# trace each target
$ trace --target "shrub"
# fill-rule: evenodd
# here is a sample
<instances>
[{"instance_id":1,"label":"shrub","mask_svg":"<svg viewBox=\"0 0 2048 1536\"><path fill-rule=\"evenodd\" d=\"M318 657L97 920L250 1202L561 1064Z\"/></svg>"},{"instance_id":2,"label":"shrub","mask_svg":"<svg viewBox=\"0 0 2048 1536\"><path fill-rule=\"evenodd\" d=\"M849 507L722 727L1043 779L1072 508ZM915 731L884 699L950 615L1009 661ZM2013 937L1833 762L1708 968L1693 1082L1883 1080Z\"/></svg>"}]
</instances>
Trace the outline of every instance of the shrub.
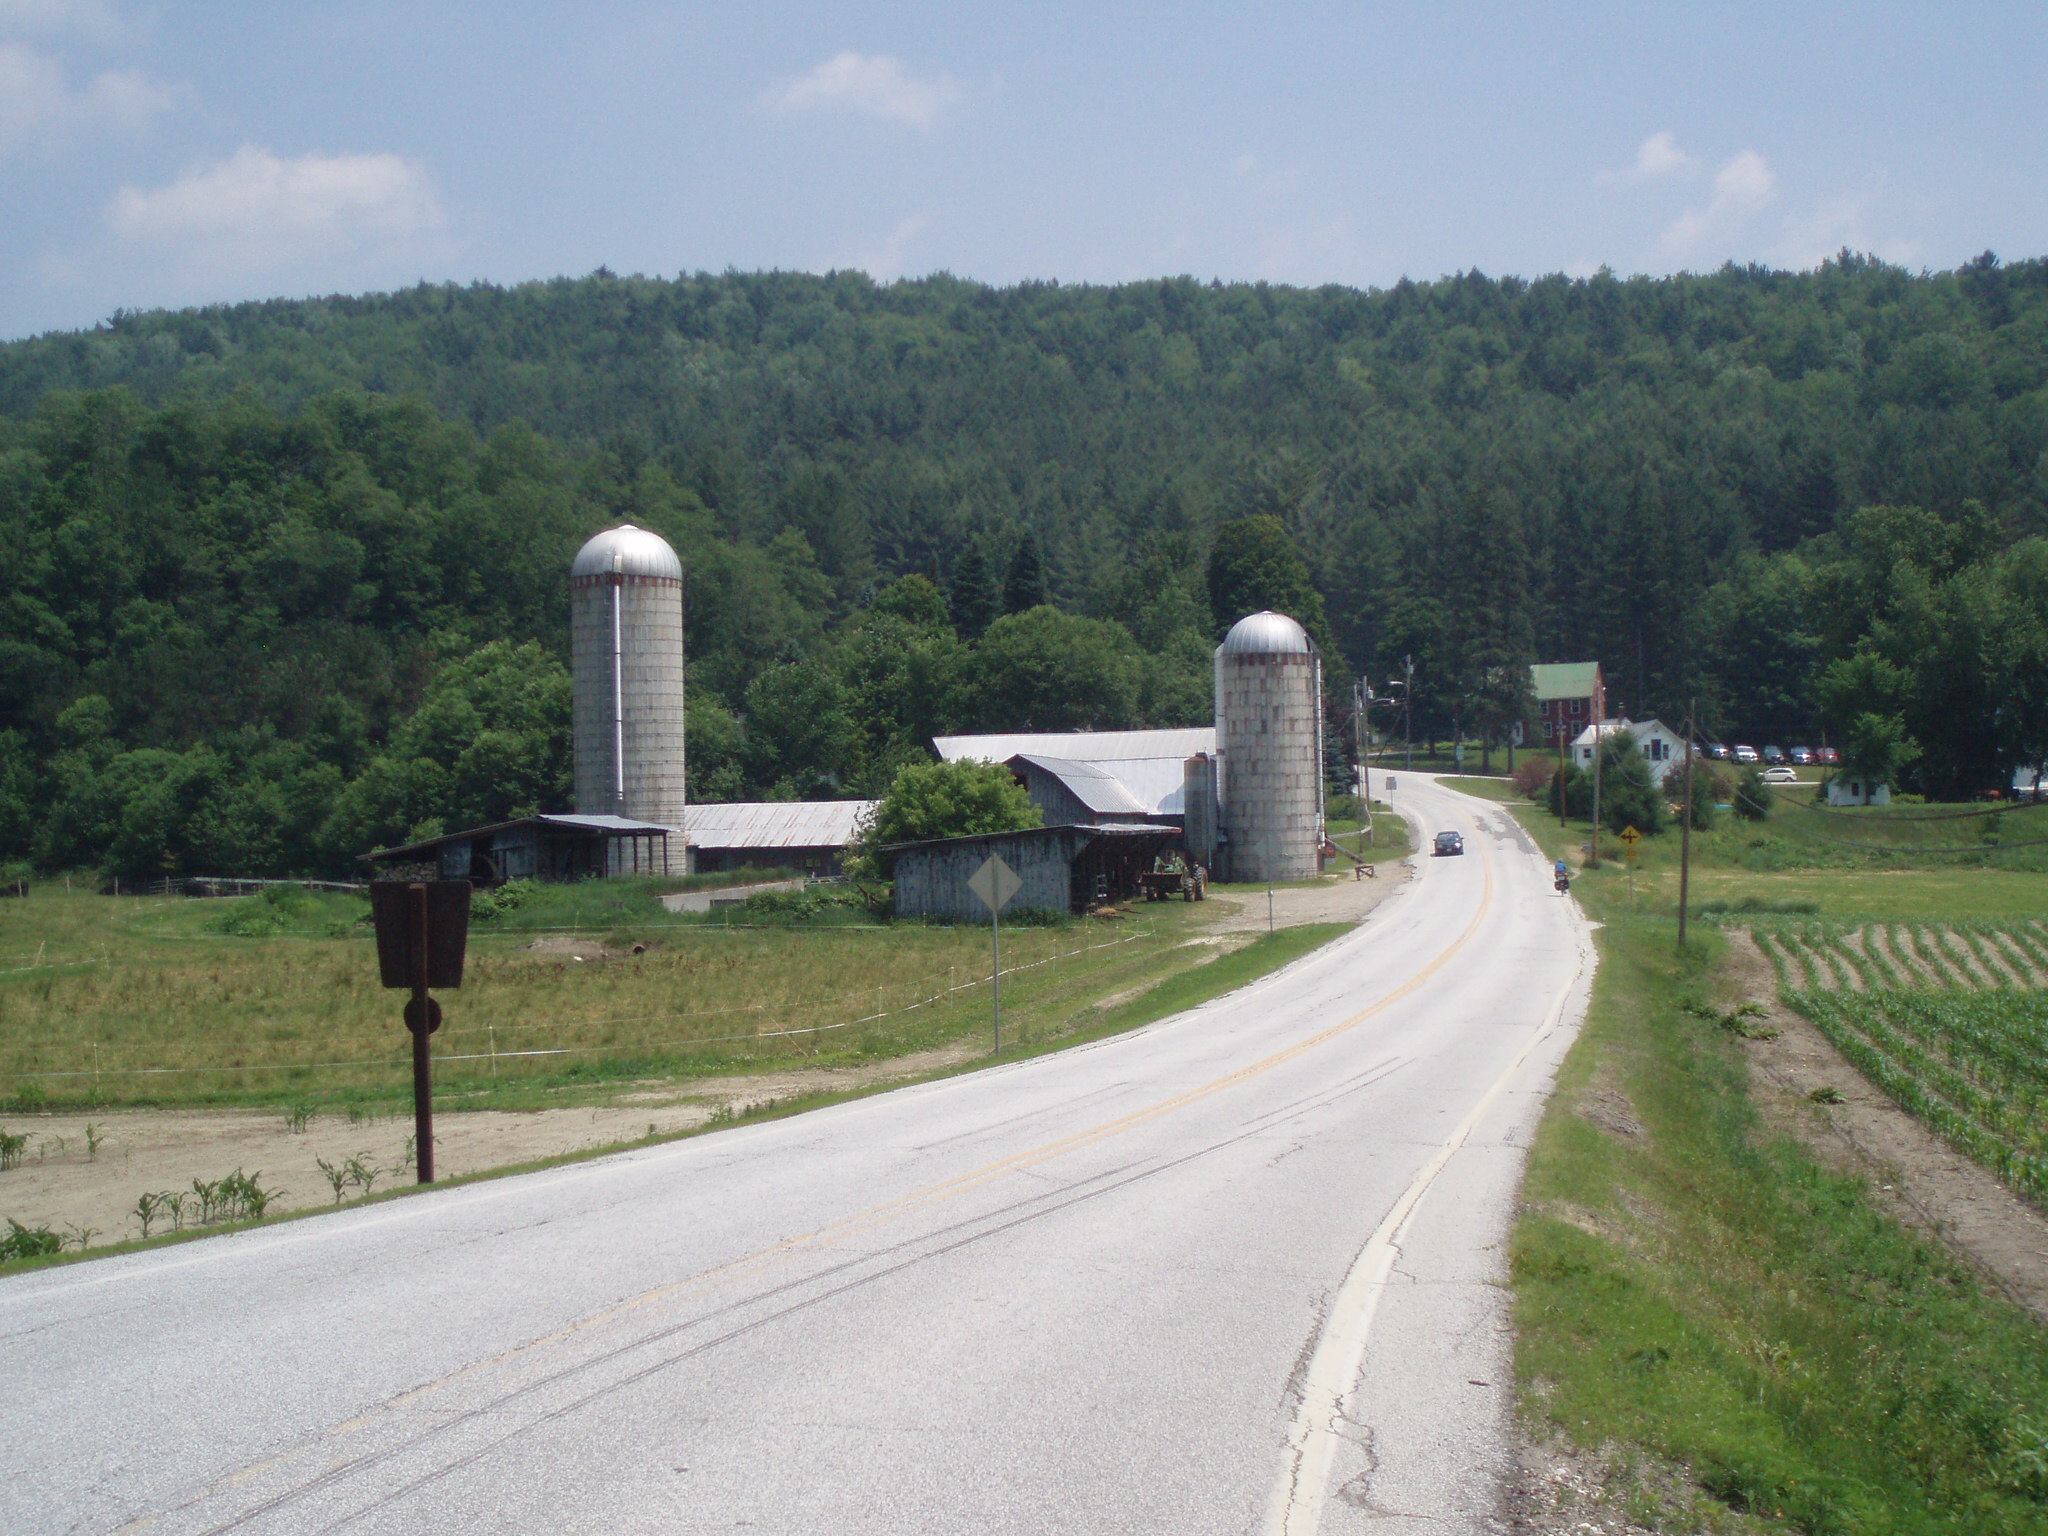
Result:
<instances>
[{"instance_id":1,"label":"shrub","mask_svg":"<svg viewBox=\"0 0 2048 1536\"><path fill-rule=\"evenodd\" d=\"M1557 774L1557 762L1541 756L1529 756L1523 758L1516 766L1511 776L1511 781L1517 792L1530 799L1535 799L1546 792Z\"/></svg>"},{"instance_id":2,"label":"shrub","mask_svg":"<svg viewBox=\"0 0 2048 1536\"><path fill-rule=\"evenodd\" d=\"M538 889L536 882L526 879L513 879L493 889L472 891L470 907L473 920L490 920L508 915L526 906L534 899Z\"/></svg>"},{"instance_id":3,"label":"shrub","mask_svg":"<svg viewBox=\"0 0 2048 1536\"><path fill-rule=\"evenodd\" d=\"M1763 778L1760 766L1751 764L1744 769L1735 788L1733 804L1738 815L1750 821L1763 821L1770 815L1772 798L1771 791Z\"/></svg>"},{"instance_id":4,"label":"shrub","mask_svg":"<svg viewBox=\"0 0 2048 1536\"><path fill-rule=\"evenodd\" d=\"M55 1254L62 1250L63 1240L58 1233L48 1228L29 1228L9 1217L7 1224L10 1230L0 1237L0 1262Z\"/></svg>"}]
</instances>

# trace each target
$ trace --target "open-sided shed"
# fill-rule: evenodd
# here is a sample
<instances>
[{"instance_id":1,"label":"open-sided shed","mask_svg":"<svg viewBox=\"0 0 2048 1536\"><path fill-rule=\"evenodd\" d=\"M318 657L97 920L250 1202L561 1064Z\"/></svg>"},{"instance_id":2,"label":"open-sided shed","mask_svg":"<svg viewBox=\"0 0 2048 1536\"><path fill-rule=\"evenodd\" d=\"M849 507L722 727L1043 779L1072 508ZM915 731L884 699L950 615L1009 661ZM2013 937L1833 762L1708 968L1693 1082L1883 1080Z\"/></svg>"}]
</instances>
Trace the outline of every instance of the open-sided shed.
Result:
<instances>
[{"instance_id":1,"label":"open-sided shed","mask_svg":"<svg viewBox=\"0 0 2048 1536\"><path fill-rule=\"evenodd\" d=\"M565 881L610 875L682 873L680 849L672 868L668 827L609 815L547 814L483 826L366 854L364 860L383 866L385 874L471 881L480 886L492 886L514 879Z\"/></svg>"}]
</instances>

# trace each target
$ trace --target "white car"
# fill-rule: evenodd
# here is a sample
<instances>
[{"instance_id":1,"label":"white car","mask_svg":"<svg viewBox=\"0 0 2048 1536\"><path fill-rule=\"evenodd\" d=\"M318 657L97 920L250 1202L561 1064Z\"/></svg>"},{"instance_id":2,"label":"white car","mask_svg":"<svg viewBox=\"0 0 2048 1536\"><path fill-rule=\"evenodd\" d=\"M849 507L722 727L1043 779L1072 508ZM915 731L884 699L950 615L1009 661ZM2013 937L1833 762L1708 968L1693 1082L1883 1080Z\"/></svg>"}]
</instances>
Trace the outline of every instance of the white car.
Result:
<instances>
[{"instance_id":1,"label":"white car","mask_svg":"<svg viewBox=\"0 0 2048 1536\"><path fill-rule=\"evenodd\" d=\"M1780 765L1767 768L1761 774L1762 780L1767 783L1798 783L1798 775L1792 767Z\"/></svg>"}]
</instances>

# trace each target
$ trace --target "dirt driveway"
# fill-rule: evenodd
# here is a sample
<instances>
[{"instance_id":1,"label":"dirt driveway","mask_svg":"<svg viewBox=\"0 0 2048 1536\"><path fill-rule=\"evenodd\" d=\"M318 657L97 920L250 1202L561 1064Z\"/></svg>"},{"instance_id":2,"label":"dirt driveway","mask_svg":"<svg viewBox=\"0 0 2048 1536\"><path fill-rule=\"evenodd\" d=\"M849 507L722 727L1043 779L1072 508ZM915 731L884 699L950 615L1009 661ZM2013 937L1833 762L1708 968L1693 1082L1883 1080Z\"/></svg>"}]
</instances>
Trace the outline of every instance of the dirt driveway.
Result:
<instances>
[{"instance_id":1,"label":"dirt driveway","mask_svg":"<svg viewBox=\"0 0 2048 1536\"><path fill-rule=\"evenodd\" d=\"M1406 861L1378 864L1376 878L1357 879L1347 875L1310 884L1277 887L1271 891L1271 925L1276 928L1326 922L1358 922L1413 877L1413 869ZM1212 892L1208 900L1218 910L1204 925L1212 932L1266 931L1269 923L1268 896L1264 891L1237 889Z\"/></svg>"}]
</instances>

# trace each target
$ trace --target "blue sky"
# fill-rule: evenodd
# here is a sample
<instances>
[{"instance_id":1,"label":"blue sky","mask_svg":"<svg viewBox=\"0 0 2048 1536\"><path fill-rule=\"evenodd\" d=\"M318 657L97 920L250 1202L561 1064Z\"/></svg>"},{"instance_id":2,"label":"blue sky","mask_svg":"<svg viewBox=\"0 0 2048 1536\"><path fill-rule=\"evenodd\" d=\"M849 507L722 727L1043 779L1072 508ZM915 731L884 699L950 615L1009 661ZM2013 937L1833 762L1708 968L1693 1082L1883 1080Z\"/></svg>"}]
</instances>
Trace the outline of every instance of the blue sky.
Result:
<instances>
[{"instance_id":1,"label":"blue sky","mask_svg":"<svg viewBox=\"0 0 2048 1536\"><path fill-rule=\"evenodd\" d=\"M1373 286L1476 267L1489 273L1707 270L1729 259L1804 268L1845 245L1913 267L1946 268L1989 247L2008 259L2048 253L2048 6L1358 3L1338 6L773 4L129 3L125 0L0 0L0 338L90 324L117 309L384 288L424 278L505 282L583 272L861 267L884 279L942 269L984 280L1114 281L1162 274Z\"/></svg>"}]
</instances>

